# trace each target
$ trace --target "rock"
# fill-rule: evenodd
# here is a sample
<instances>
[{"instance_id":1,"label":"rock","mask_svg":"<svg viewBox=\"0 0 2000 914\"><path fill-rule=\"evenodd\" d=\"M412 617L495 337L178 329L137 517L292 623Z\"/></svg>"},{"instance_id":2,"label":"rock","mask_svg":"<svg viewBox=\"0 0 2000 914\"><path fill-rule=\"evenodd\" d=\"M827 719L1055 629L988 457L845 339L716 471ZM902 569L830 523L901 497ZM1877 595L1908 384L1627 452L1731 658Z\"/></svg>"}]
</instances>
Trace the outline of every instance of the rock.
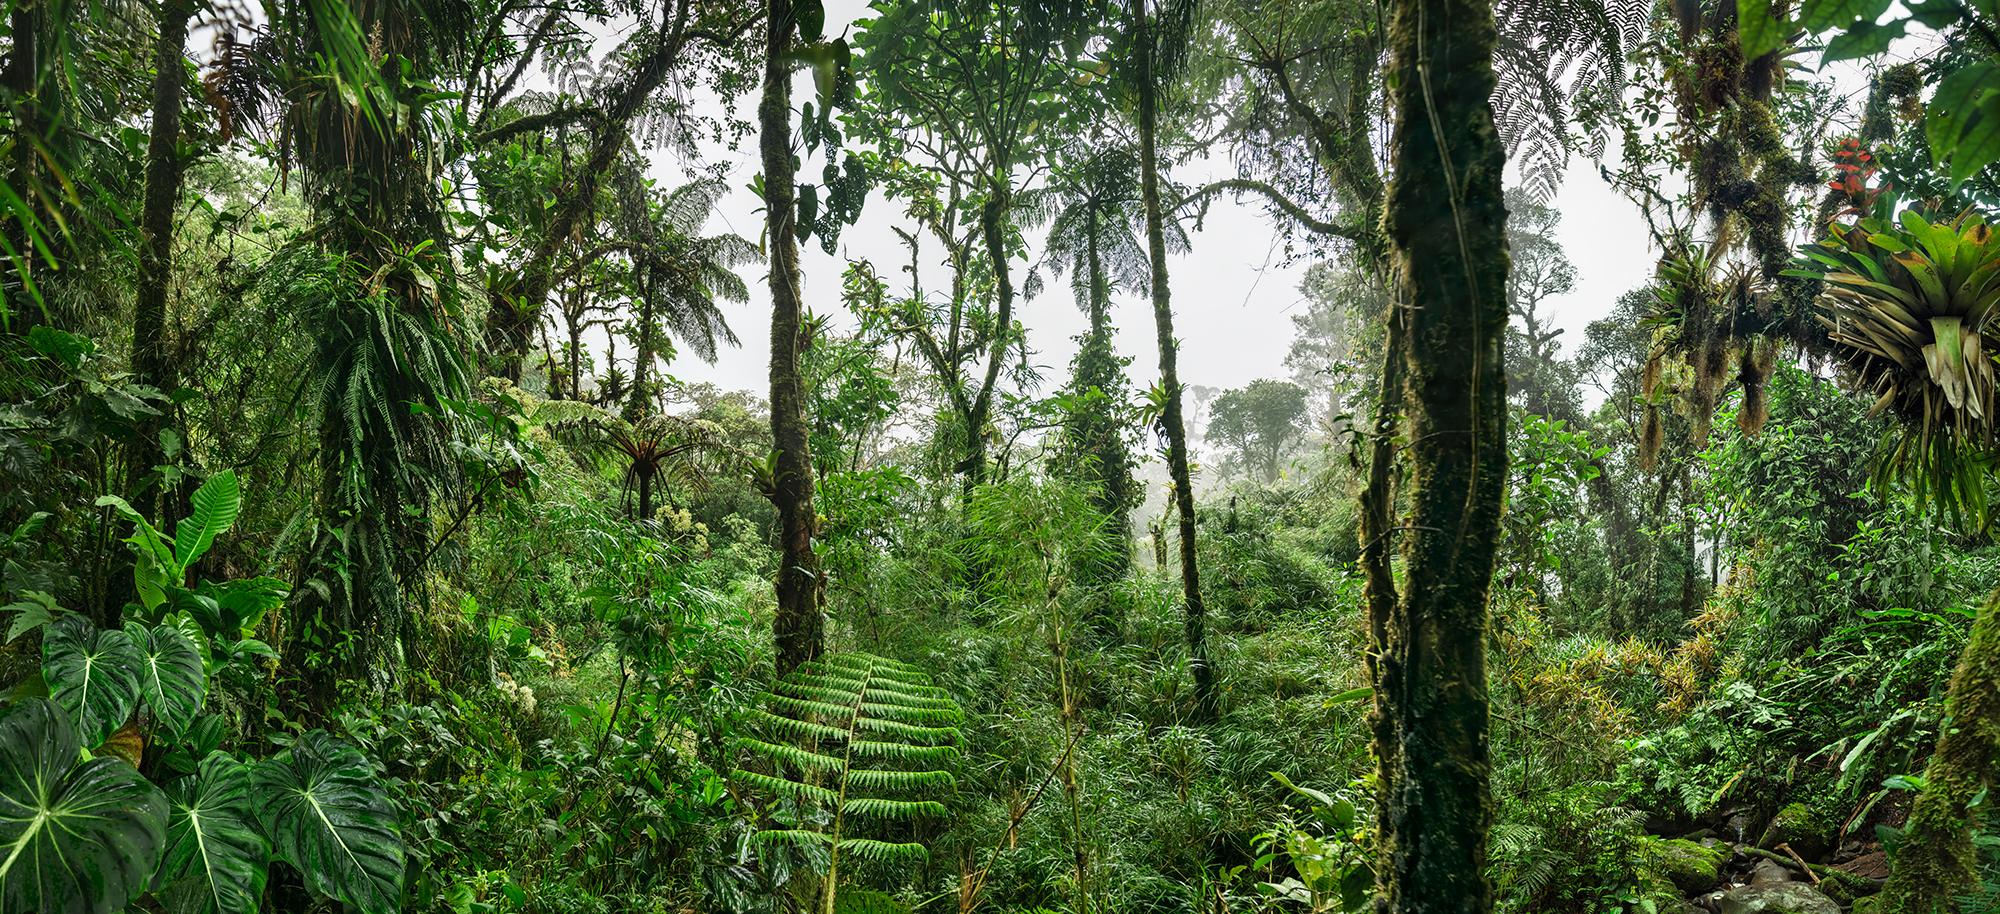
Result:
<instances>
[{"instance_id":1,"label":"rock","mask_svg":"<svg viewBox=\"0 0 2000 914\"><path fill-rule=\"evenodd\" d=\"M1760 847L1774 849L1782 844L1788 845L1806 859L1816 859L1831 849L1831 842L1826 839L1831 829L1811 808L1802 803L1791 803L1782 808L1768 823L1757 843Z\"/></svg>"},{"instance_id":2,"label":"rock","mask_svg":"<svg viewBox=\"0 0 2000 914\"><path fill-rule=\"evenodd\" d=\"M1769 886L1798 881L1799 877L1794 869L1769 859L1760 859L1752 869L1750 886Z\"/></svg>"},{"instance_id":3,"label":"rock","mask_svg":"<svg viewBox=\"0 0 2000 914\"><path fill-rule=\"evenodd\" d=\"M1668 879L1681 893L1690 895L1713 888L1719 881L1722 870L1729 858L1729 853L1722 847L1685 839L1651 839L1646 842L1645 854L1654 872Z\"/></svg>"},{"instance_id":4,"label":"rock","mask_svg":"<svg viewBox=\"0 0 2000 914\"><path fill-rule=\"evenodd\" d=\"M1879 896L1872 895L1855 899L1851 906L1851 914L1875 914L1879 909Z\"/></svg>"},{"instance_id":5,"label":"rock","mask_svg":"<svg viewBox=\"0 0 2000 914\"><path fill-rule=\"evenodd\" d=\"M1835 868L1855 876L1875 880L1884 880L1890 875L1890 866L1885 852L1880 848L1846 861L1834 864Z\"/></svg>"},{"instance_id":6,"label":"rock","mask_svg":"<svg viewBox=\"0 0 2000 914\"><path fill-rule=\"evenodd\" d=\"M1720 914L1842 914L1840 904L1803 882L1780 882L1739 887L1726 892L1721 900Z\"/></svg>"}]
</instances>

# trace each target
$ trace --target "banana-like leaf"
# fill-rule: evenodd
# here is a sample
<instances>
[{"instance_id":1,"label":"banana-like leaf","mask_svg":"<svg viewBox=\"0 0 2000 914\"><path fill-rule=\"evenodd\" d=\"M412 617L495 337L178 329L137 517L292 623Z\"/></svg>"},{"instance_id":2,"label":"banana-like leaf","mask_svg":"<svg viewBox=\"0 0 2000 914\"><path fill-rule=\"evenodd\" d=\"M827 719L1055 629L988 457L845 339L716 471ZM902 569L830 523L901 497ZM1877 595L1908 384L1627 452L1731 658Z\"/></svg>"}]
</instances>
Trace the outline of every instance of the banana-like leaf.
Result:
<instances>
[{"instance_id":1,"label":"banana-like leaf","mask_svg":"<svg viewBox=\"0 0 2000 914\"><path fill-rule=\"evenodd\" d=\"M170 914L256 914L268 872L270 846L255 824L251 800L251 768L218 750L202 761L198 776L185 778L171 785L166 849L155 882Z\"/></svg>"},{"instance_id":2,"label":"banana-like leaf","mask_svg":"<svg viewBox=\"0 0 2000 914\"><path fill-rule=\"evenodd\" d=\"M51 701L36 699L19 706L0 723L0 911L45 914L104 914L121 910L146 887L162 850L167 799L129 764L115 757L101 756L79 763L83 743L63 710Z\"/></svg>"},{"instance_id":3,"label":"banana-like leaf","mask_svg":"<svg viewBox=\"0 0 2000 914\"><path fill-rule=\"evenodd\" d=\"M388 914L401 908L404 845L398 831L396 810L360 751L320 730L303 734L291 749L254 767L251 776L258 820L273 841L276 856L297 868L314 891L345 903L366 914Z\"/></svg>"},{"instance_id":4,"label":"banana-like leaf","mask_svg":"<svg viewBox=\"0 0 2000 914\"><path fill-rule=\"evenodd\" d=\"M226 470L209 478L191 497L192 513L176 525L174 537L174 553L180 569L187 569L208 550L216 536L228 530L234 523L240 511L241 503L239 483L233 471Z\"/></svg>"},{"instance_id":5,"label":"banana-like leaf","mask_svg":"<svg viewBox=\"0 0 2000 914\"><path fill-rule=\"evenodd\" d=\"M67 712L84 745L95 748L128 720L140 698L139 670L143 661L139 649L124 630L102 630L84 616L70 615L48 625L44 637L42 670L53 700Z\"/></svg>"},{"instance_id":6,"label":"banana-like leaf","mask_svg":"<svg viewBox=\"0 0 2000 914\"><path fill-rule=\"evenodd\" d=\"M143 658L138 671L141 694L157 719L167 727L170 733L179 734L201 710L205 699L207 680L200 650L187 634L172 625L165 624L149 628L135 621L127 621L125 631Z\"/></svg>"}]
</instances>

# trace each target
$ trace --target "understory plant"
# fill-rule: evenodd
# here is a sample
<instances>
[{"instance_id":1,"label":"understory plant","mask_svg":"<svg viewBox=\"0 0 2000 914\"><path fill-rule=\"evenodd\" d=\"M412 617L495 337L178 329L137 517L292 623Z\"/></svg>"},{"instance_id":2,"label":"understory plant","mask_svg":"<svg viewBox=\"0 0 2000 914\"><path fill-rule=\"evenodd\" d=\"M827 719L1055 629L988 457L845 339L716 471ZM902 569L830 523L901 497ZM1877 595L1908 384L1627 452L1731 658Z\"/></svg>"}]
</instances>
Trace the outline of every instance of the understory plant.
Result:
<instances>
[{"instance_id":1,"label":"understory plant","mask_svg":"<svg viewBox=\"0 0 2000 914\"><path fill-rule=\"evenodd\" d=\"M284 597L282 585L262 579L185 587L185 574L234 523L241 504L237 479L227 471L212 477L192 495L193 511L167 536L119 498L102 500L132 523L137 603L119 628L105 628L46 599L17 604L13 636L41 630L43 696L21 699L0 718L0 911L111 914L148 895L169 914L250 914L262 909L271 863L286 862L313 892L367 914L401 910L404 860L398 813L370 761L352 745L321 730L304 732L273 756L259 759L225 749L227 724L207 709L211 681L230 668L252 667L273 652L247 632Z\"/></svg>"}]
</instances>

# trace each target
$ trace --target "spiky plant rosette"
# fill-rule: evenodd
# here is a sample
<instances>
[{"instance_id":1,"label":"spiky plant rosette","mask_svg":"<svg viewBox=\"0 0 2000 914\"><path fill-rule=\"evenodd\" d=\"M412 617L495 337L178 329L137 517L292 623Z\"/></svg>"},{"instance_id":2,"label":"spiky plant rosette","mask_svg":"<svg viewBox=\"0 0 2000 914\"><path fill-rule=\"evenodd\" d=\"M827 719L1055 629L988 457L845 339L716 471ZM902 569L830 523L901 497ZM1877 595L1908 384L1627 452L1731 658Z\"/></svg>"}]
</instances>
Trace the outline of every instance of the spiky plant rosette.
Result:
<instances>
[{"instance_id":1,"label":"spiky plant rosette","mask_svg":"<svg viewBox=\"0 0 2000 914\"><path fill-rule=\"evenodd\" d=\"M1804 251L1814 264L1793 272L1822 278L1827 285L1818 305L1833 353L1876 398L1872 413L1890 411L1909 427L1885 459L1884 469L1897 472L1913 484L1920 500L1935 493L1953 512L1970 512L1984 526L1985 472L1995 433L1996 382L2000 377L1991 340L1995 306L2000 303L2000 243L1981 215L1969 213L1936 224L1914 210L1906 210L1895 220L1863 219L1850 226L1831 225L1831 237Z\"/></svg>"}]
</instances>

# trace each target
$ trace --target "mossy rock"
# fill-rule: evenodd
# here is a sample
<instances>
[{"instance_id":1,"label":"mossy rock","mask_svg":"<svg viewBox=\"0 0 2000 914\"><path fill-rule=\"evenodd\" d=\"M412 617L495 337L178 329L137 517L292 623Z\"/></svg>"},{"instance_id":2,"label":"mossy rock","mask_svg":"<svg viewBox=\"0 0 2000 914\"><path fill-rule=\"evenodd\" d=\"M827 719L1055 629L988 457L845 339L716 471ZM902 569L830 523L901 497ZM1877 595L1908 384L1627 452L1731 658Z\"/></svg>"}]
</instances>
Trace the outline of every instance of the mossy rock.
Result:
<instances>
[{"instance_id":1,"label":"mossy rock","mask_svg":"<svg viewBox=\"0 0 2000 914\"><path fill-rule=\"evenodd\" d=\"M1775 848L1780 844L1787 844L1807 859L1819 858L1828 848L1827 836L1833 827L1805 803L1793 802L1783 807L1768 823L1759 841L1759 846L1768 849Z\"/></svg>"},{"instance_id":2,"label":"mossy rock","mask_svg":"<svg viewBox=\"0 0 2000 914\"><path fill-rule=\"evenodd\" d=\"M1871 895L1854 899L1850 908L1850 914L1877 914L1880 908L1879 896Z\"/></svg>"},{"instance_id":3,"label":"mossy rock","mask_svg":"<svg viewBox=\"0 0 2000 914\"><path fill-rule=\"evenodd\" d=\"M1710 845L1687 839L1648 838L1643 840L1641 850L1648 870L1669 881L1683 894L1697 894L1712 888L1720 881L1721 872L1731 855L1724 845Z\"/></svg>"},{"instance_id":4,"label":"mossy rock","mask_svg":"<svg viewBox=\"0 0 2000 914\"><path fill-rule=\"evenodd\" d=\"M1842 914L1840 906L1828 896L1801 882L1785 882L1758 886L1744 886L1731 890L1721 898L1720 914Z\"/></svg>"}]
</instances>

